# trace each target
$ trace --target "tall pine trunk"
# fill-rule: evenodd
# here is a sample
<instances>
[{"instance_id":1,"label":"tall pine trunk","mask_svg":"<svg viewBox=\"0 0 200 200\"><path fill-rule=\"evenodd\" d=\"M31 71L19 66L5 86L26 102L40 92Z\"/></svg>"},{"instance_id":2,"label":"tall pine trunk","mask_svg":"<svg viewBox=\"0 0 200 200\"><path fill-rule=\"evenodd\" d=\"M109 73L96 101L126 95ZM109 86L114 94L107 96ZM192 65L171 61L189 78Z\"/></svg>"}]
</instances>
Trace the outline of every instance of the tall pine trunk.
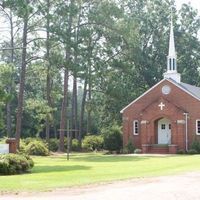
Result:
<instances>
[{"instance_id":1,"label":"tall pine trunk","mask_svg":"<svg viewBox=\"0 0 200 200\"><path fill-rule=\"evenodd\" d=\"M67 101L68 85L68 80L69 72L67 68L66 67L64 74L64 86L63 97L61 113L60 131L59 146L59 151L64 152L64 138L66 127L67 111Z\"/></svg>"},{"instance_id":2,"label":"tall pine trunk","mask_svg":"<svg viewBox=\"0 0 200 200\"><path fill-rule=\"evenodd\" d=\"M79 135L78 140L79 138L79 143L81 146L81 142L83 131L83 124L85 111L85 107L87 92L87 77L86 77L84 85L83 94L81 105L80 121L79 131Z\"/></svg>"},{"instance_id":3,"label":"tall pine trunk","mask_svg":"<svg viewBox=\"0 0 200 200\"><path fill-rule=\"evenodd\" d=\"M72 104L72 125L73 125L72 127L74 135L74 138L78 139L78 125L77 127L78 123L77 125L78 120L77 111L77 76L76 72L74 72L73 83L73 89Z\"/></svg>"},{"instance_id":4,"label":"tall pine trunk","mask_svg":"<svg viewBox=\"0 0 200 200\"><path fill-rule=\"evenodd\" d=\"M24 18L23 32L23 36L22 47L23 47L22 52L21 71L20 76L20 85L19 90L18 101L16 125L16 135L15 135L17 143L17 147L19 150L20 140L21 132L22 118L23 110L24 92L25 82L26 68L26 64L27 48L26 50L27 44L27 36L28 22L28 18L27 13L26 16Z\"/></svg>"},{"instance_id":5,"label":"tall pine trunk","mask_svg":"<svg viewBox=\"0 0 200 200\"><path fill-rule=\"evenodd\" d=\"M87 119L87 133L91 133L91 109L92 111L91 105L92 107L91 102L91 90L92 86L91 73L91 65L89 65L89 79L88 77L89 81L88 87L89 85L88 92L88 102L89 106L88 104Z\"/></svg>"},{"instance_id":6,"label":"tall pine trunk","mask_svg":"<svg viewBox=\"0 0 200 200\"><path fill-rule=\"evenodd\" d=\"M64 77L64 82L63 97L61 113L60 131L59 146L59 150L63 152L64 150L64 134L67 128L70 129L68 128L70 127L66 127L66 123L68 119L69 120L67 115L68 109L67 111L68 101L68 89L69 75L69 71L68 66L65 66ZM70 9L70 13L67 19L68 23L68 31L69 35L66 41L66 51L65 60L66 58L66 63L69 63L70 59L71 50L69 46L71 38L70 35L71 37L72 18L73 18L72 12ZM71 143L71 138L72 137L68 138L70 141L70 145ZM72 3L71 1L70 4ZM69 126L69 122L68 125ZM70 7L71 9L71 6Z\"/></svg>"},{"instance_id":7,"label":"tall pine trunk","mask_svg":"<svg viewBox=\"0 0 200 200\"><path fill-rule=\"evenodd\" d=\"M74 50L75 55L74 56L74 62L76 66L75 67L73 75L73 89L72 106L72 126L74 134L74 137L77 139L79 139L78 121L78 117L77 100L77 75L78 69L77 67L79 63L78 64L79 49L78 45L79 41L80 28L81 16L81 5L79 9L80 14L78 16L77 27L75 32L76 44Z\"/></svg>"},{"instance_id":8,"label":"tall pine trunk","mask_svg":"<svg viewBox=\"0 0 200 200\"><path fill-rule=\"evenodd\" d=\"M50 60L50 35L49 30L50 26L49 28L50 22L49 12L50 6L50 2L51 1L47 0L47 17L46 32L47 36L46 43L46 53L47 67L47 71L46 86L46 90L47 102L49 107L52 107L51 96L51 79L50 72L51 68L49 58ZM50 135L50 125L49 116L47 116L46 119L46 140L49 141Z\"/></svg>"},{"instance_id":9,"label":"tall pine trunk","mask_svg":"<svg viewBox=\"0 0 200 200\"><path fill-rule=\"evenodd\" d=\"M10 78L10 85L8 89L8 93L11 94L13 94L14 86L14 73L13 75L14 71L14 43L13 22L12 11L10 11L10 38L11 36L10 40L11 54L10 62L12 66L12 70ZM12 137L12 120L11 113L12 115L11 107L11 103L12 99L8 101L6 105L6 125L7 135L8 137Z\"/></svg>"}]
</instances>

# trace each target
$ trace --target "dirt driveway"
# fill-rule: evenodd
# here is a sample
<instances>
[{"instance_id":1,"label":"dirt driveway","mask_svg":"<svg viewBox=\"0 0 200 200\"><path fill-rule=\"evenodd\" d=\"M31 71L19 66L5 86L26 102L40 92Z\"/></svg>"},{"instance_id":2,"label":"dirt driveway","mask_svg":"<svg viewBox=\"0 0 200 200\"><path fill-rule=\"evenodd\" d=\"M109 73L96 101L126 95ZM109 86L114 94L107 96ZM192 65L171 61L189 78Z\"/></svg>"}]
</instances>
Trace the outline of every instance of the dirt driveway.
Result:
<instances>
[{"instance_id":1,"label":"dirt driveway","mask_svg":"<svg viewBox=\"0 0 200 200\"><path fill-rule=\"evenodd\" d=\"M152 178L146 178L136 179L125 181L121 181L105 184L96 185L79 187L73 188L61 189L50 192L42 193L23 193L16 195L6 195L0 196L1 200L57 200L120 200L157 200L200 200L200 172L194 172L173 176L167 176Z\"/></svg>"}]
</instances>

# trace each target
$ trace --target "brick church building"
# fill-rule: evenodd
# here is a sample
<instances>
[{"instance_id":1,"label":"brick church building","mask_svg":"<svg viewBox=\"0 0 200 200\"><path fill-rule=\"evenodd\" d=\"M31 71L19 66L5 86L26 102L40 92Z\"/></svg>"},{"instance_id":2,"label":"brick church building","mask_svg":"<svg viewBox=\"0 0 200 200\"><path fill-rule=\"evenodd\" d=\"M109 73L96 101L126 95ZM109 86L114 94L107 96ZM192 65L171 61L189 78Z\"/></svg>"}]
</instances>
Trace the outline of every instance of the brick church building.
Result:
<instances>
[{"instance_id":1,"label":"brick church building","mask_svg":"<svg viewBox=\"0 0 200 200\"><path fill-rule=\"evenodd\" d=\"M142 149L142 153L175 153L179 150L188 151L193 141L200 138L200 87L197 87L181 82L181 75L177 72L176 55L174 39L173 25L171 20L169 48L169 53L167 59L167 71L164 75L163 79L124 108L121 111L123 118L123 141L125 146L130 139L135 147Z\"/></svg>"}]
</instances>

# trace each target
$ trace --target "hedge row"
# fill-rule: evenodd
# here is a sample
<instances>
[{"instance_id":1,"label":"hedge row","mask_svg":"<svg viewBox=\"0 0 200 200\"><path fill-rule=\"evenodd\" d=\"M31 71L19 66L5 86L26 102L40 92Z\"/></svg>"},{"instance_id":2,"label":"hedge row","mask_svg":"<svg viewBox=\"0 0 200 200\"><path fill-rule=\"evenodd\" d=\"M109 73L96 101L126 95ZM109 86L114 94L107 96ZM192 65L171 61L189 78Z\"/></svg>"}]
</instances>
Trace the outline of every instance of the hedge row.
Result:
<instances>
[{"instance_id":1,"label":"hedge row","mask_svg":"<svg viewBox=\"0 0 200 200\"><path fill-rule=\"evenodd\" d=\"M85 136L82 142L81 146L83 151L92 151L97 150L97 151L105 149L106 150L119 152L122 148L122 137L121 128L115 125L114 126L103 130L101 135L91 135ZM20 147L20 151L26 154L31 155L38 155L45 156L49 154L49 151L55 152L59 150L59 140L54 138L50 139L48 143L41 139L37 138L28 138L21 140ZM72 141L71 148L72 151L80 151L80 145L78 140L77 139L73 139ZM67 149L67 137L66 139L65 137L64 142L65 149Z\"/></svg>"}]
</instances>

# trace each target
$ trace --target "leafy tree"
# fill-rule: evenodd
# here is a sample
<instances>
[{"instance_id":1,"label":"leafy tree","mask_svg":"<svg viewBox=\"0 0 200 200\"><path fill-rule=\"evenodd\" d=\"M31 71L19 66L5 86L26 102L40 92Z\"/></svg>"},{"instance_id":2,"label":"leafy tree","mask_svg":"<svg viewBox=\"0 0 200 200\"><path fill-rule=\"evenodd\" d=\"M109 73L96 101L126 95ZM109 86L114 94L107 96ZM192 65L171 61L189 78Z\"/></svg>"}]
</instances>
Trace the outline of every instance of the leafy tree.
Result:
<instances>
[{"instance_id":1,"label":"leafy tree","mask_svg":"<svg viewBox=\"0 0 200 200\"><path fill-rule=\"evenodd\" d=\"M178 55L178 69L179 69L182 76L183 82L185 82L193 85L200 86L199 83L200 78L199 74L200 56L198 52L200 51L199 40L198 36L200 27L200 18L197 11L193 9L190 5L184 4L183 4L181 9L178 14L179 14L180 22L177 27L177 35L176 40Z\"/></svg>"},{"instance_id":2,"label":"leafy tree","mask_svg":"<svg viewBox=\"0 0 200 200\"><path fill-rule=\"evenodd\" d=\"M10 65L6 64L1 64L0 67L1 68L0 75L0 111L0 122L1 120L0 125L1 128L5 126L3 115L3 108L6 107L7 109L8 102L11 102L14 97L15 93L12 91L14 93L11 93L10 86L12 84L11 81L11 77L13 73L13 67L10 63ZM12 122L10 122L11 124L11 130L7 128L6 127L6 131L4 128L4 135L9 136L11 136L11 133L7 131L9 130L10 132L12 129Z\"/></svg>"}]
</instances>

